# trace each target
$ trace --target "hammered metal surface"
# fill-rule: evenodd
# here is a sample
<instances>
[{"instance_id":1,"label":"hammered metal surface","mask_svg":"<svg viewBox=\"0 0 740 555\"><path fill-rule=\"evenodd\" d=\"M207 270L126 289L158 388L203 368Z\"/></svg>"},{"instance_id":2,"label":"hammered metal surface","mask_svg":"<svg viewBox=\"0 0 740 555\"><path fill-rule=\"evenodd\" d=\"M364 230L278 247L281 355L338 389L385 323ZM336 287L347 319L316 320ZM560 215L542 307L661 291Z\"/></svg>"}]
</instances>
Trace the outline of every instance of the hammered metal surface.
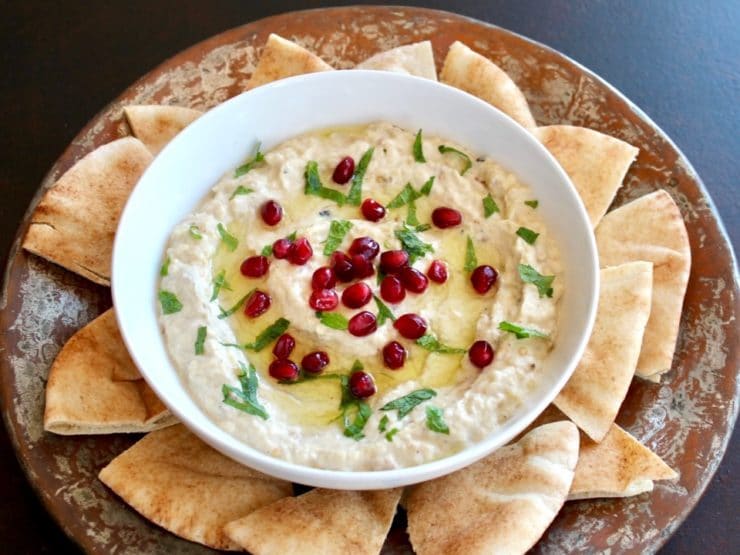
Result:
<instances>
[{"instance_id":1,"label":"hammered metal surface","mask_svg":"<svg viewBox=\"0 0 740 555\"><path fill-rule=\"evenodd\" d=\"M511 75L527 96L538 125L562 123L591 127L639 146L641 152L616 200L615 206L658 188L665 188L679 204L689 231L693 264L673 369L659 385L635 380L617 421L681 473L678 482L657 484L654 492L623 500L569 502L534 550L541 553L652 552L660 547L695 505L721 459L738 410L738 285L730 248L697 176L669 139L648 118L601 80L560 54L497 27L443 12L412 8L360 7L297 12L261 20L223 33L186 50L142 78L93 119L76 138L47 175L37 196L85 153L129 132L121 113L126 104L161 103L207 109L242 91L269 32L276 32L311 49L337 68L348 68L377 51L430 38L439 65L450 43L459 39L495 61ZM88 553L206 553L210 550L177 538L138 516L97 480L97 471L137 438L129 436L58 437L42 431L43 390L51 361L69 336L110 305L109 291L18 250L16 240L0 305L0 381L7 427L28 477L62 528ZM411 553L399 514L383 553ZM26 233L27 217L17 236Z\"/></svg>"}]
</instances>

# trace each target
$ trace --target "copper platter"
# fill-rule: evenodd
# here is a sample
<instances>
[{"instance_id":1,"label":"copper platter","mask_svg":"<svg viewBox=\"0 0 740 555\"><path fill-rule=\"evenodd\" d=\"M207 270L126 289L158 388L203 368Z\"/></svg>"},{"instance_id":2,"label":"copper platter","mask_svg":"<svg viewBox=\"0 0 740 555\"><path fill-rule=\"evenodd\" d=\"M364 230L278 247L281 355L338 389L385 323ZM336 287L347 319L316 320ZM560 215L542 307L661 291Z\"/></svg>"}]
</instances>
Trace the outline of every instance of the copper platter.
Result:
<instances>
[{"instance_id":1,"label":"copper platter","mask_svg":"<svg viewBox=\"0 0 740 555\"><path fill-rule=\"evenodd\" d=\"M44 388L49 366L66 339L111 304L109 291L19 250L30 212L44 190L85 153L129 132L121 114L123 105L153 103L182 105L205 110L242 91L269 32L274 32L307 46L337 68L348 68L373 53L402 44L431 39L439 64L452 41L461 40L496 62L511 75L527 96L538 125L565 123L593 128L637 145L641 152L614 204L618 205L658 188L667 189L680 206L690 234L693 264L673 369L659 385L635 380L617 421L681 473L678 482L657 484L654 492L623 500L602 500L568 503L533 551L552 553L587 553L611 549L626 553L654 552L671 536L697 502L717 468L729 440L738 409L738 278L731 247L699 177L668 137L615 89L581 66L553 50L495 26L445 12L413 8L353 7L294 12L260 20L219 34L180 53L140 79L103 110L76 137L45 178L18 233L6 272L0 311L0 384L6 425L25 472L51 514L73 540L89 553L207 553L209 549L181 540L140 517L97 481L98 470L138 438L127 436L60 437L42 431ZM384 547L384 553L411 553L400 514Z\"/></svg>"}]
</instances>

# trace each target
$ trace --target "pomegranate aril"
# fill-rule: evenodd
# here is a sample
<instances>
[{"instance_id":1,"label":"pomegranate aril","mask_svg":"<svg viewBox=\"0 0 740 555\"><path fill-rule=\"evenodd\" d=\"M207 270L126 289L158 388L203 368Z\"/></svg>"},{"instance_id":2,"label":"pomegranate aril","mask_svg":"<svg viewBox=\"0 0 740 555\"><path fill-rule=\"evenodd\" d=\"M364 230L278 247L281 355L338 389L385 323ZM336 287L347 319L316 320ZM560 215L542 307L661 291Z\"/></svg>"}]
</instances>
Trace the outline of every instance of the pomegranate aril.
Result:
<instances>
[{"instance_id":1,"label":"pomegranate aril","mask_svg":"<svg viewBox=\"0 0 740 555\"><path fill-rule=\"evenodd\" d=\"M421 293L425 291L428 286L429 280L422 272L410 266L406 266L401 269L400 278L402 283L407 290L414 293Z\"/></svg>"},{"instance_id":2,"label":"pomegranate aril","mask_svg":"<svg viewBox=\"0 0 740 555\"><path fill-rule=\"evenodd\" d=\"M273 244L273 256L277 259L283 259L287 258L293 246L293 242L288 239L284 238L276 240Z\"/></svg>"},{"instance_id":3,"label":"pomegranate aril","mask_svg":"<svg viewBox=\"0 0 740 555\"><path fill-rule=\"evenodd\" d=\"M394 274L400 272L401 268L408 265L409 257L407 252L403 250L392 250L381 253L380 258L380 269L383 273L390 274Z\"/></svg>"},{"instance_id":4,"label":"pomegranate aril","mask_svg":"<svg viewBox=\"0 0 740 555\"><path fill-rule=\"evenodd\" d=\"M331 265L338 280L345 283L354 279L354 270L350 258L344 253L340 251L335 251L331 256Z\"/></svg>"},{"instance_id":5,"label":"pomegranate aril","mask_svg":"<svg viewBox=\"0 0 740 555\"><path fill-rule=\"evenodd\" d=\"M405 338L415 340L423 336L426 332L427 328L427 324L425 320L416 314L410 313L409 314L405 314L398 318L394 324L394 328Z\"/></svg>"},{"instance_id":6,"label":"pomegranate aril","mask_svg":"<svg viewBox=\"0 0 740 555\"><path fill-rule=\"evenodd\" d=\"M372 292L369 286L363 282L358 282L346 288L342 294L342 301L344 305L350 308L360 308L369 302L372 297Z\"/></svg>"},{"instance_id":7,"label":"pomegranate aril","mask_svg":"<svg viewBox=\"0 0 740 555\"><path fill-rule=\"evenodd\" d=\"M402 301L405 297L406 293L400 279L397 276L389 275L384 277L380 285L380 292L382 299L390 303L397 303Z\"/></svg>"},{"instance_id":8,"label":"pomegranate aril","mask_svg":"<svg viewBox=\"0 0 740 555\"><path fill-rule=\"evenodd\" d=\"M479 368L483 368L491 363L494 357L494 350L488 341L480 340L473 343L468 352L471 363Z\"/></svg>"},{"instance_id":9,"label":"pomegranate aril","mask_svg":"<svg viewBox=\"0 0 740 555\"><path fill-rule=\"evenodd\" d=\"M323 266L314 271L312 278L312 290L331 289L336 285L336 277L334 271L329 267Z\"/></svg>"},{"instance_id":10,"label":"pomegranate aril","mask_svg":"<svg viewBox=\"0 0 740 555\"><path fill-rule=\"evenodd\" d=\"M303 265L310 259L313 254L312 248L308 240L304 237L296 239L288 254L288 258L289 262L295 265Z\"/></svg>"},{"instance_id":11,"label":"pomegranate aril","mask_svg":"<svg viewBox=\"0 0 740 555\"><path fill-rule=\"evenodd\" d=\"M282 220L283 210L279 203L273 200L269 200L262 205L261 214L263 221L270 226L275 226Z\"/></svg>"},{"instance_id":12,"label":"pomegranate aril","mask_svg":"<svg viewBox=\"0 0 740 555\"><path fill-rule=\"evenodd\" d=\"M251 318L256 318L268 310L271 304L271 297L266 293L256 289L247 300L244 311L245 315Z\"/></svg>"},{"instance_id":13,"label":"pomegranate aril","mask_svg":"<svg viewBox=\"0 0 740 555\"><path fill-rule=\"evenodd\" d=\"M280 336L277 340L274 346L272 351L274 356L279 359L286 359L289 357L295 346L295 339L291 335L286 333Z\"/></svg>"},{"instance_id":14,"label":"pomegranate aril","mask_svg":"<svg viewBox=\"0 0 740 555\"><path fill-rule=\"evenodd\" d=\"M370 221L376 222L380 220L385 216L386 210L381 204L376 201L369 198L364 200L361 206L361 210L364 218Z\"/></svg>"},{"instance_id":15,"label":"pomegranate aril","mask_svg":"<svg viewBox=\"0 0 740 555\"><path fill-rule=\"evenodd\" d=\"M340 161L335 168L332 177L333 181L338 184L346 184L351 178L354 173L355 165L354 161L352 157L347 156Z\"/></svg>"},{"instance_id":16,"label":"pomegranate aril","mask_svg":"<svg viewBox=\"0 0 740 555\"><path fill-rule=\"evenodd\" d=\"M376 387L374 381L371 375L363 371L354 371L349 378L349 389L353 396L359 399L365 399L376 393Z\"/></svg>"},{"instance_id":17,"label":"pomegranate aril","mask_svg":"<svg viewBox=\"0 0 740 555\"><path fill-rule=\"evenodd\" d=\"M373 275L375 271L371 261L366 258L362 255L357 254L352 256L351 260L353 275L354 279L362 279Z\"/></svg>"},{"instance_id":18,"label":"pomegranate aril","mask_svg":"<svg viewBox=\"0 0 740 555\"><path fill-rule=\"evenodd\" d=\"M317 374L321 373L330 361L328 354L323 351L315 351L304 356L301 362L301 366L303 370L312 374Z\"/></svg>"},{"instance_id":19,"label":"pomegranate aril","mask_svg":"<svg viewBox=\"0 0 740 555\"><path fill-rule=\"evenodd\" d=\"M429 279L437 283L445 283L448 277L447 268L444 262L438 260L434 260L430 265L427 271L427 275Z\"/></svg>"},{"instance_id":20,"label":"pomegranate aril","mask_svg":"<svg viewBox=\"0 0 740 555\"><path fill-rule=\"evenodd\" d=\"M267 257L259 255L261 256L251 256L244 260L240 267L241 274L247 277L254 277L252 278L260 277L266 274L269 268L269 261Z\"/></svg>"},{"instance_id":21,"label":"pomegranate aril","mask_svg":"<svg viewBox=\"0 0 740 555\"><path fill-rule=\"evenodd\" d=\"M462 217L460 212L454 209L446 207L438 207L432 213L432 221L436 227L444 229L459 225L462 221Z\"/></svg>"},{"instance_id":22,"label":"pomegranate aril","mask_svg":"<svg viewBox=\"0 0 740 555\"><path fill-rule=\"evenodd\" d=\"M474 269L471 275L470 280L475 290L480 294L485 294L491 289L497 280L498 274L494 268L488 265L481 265Z\"/></svg>"},{"instance_id":23,"label":"pomegranate aril","mask_svg":"<svg viewBox=\"0 0 740 555\"><path fill-rule=\"evenodd\" d=\"M377 321L375 315L372 313L367 311L363 311L350 318L348 326L348 330L352 335L360 337L369 335L377 330Z\"/></svg>"},{"instance_id":24,"label":"pomegranate aril","mask_svg":"<svg viewBox=\"0 0 740 555\"><path fill-rule=\"evenodd\" d=\"M352 255L361 255L369 260L373 260L378 254L380 250L380 247L378 243L370 237L365 236L354 239L349 249L349 253Z\"/></svg>"},{"instance_id":25,"label":"pomegranate aril","mask_svg":"<svg viewBox=\"0 0 740 555\"><path fill-rule=\"evenodd\" d=\"M385 345L382 351L385 366L390 369L396 369L400 368L404 365L406 357L406 350L398 341L392 341Z\"/></svg>"},{"instance_id":26,"label":"pomegranate aril","mask_svg":"<svg viewBox=\"0 0 740 555\"><path fill-rule=\"evenodd\" d=\"M314 290L309 299L309 304L314 310L321 311L329 311L333 310L338 306L339 298L336 292L332 289Z\"/></svg>"},{"instance_id":27,"label":"pomegranate aril","mask_svg":"<svg viewBox=\"0 0 740 555\"><path fill-rule=\"evenodd\" d=\"M299 375L299 370L296 364L290 360L284 359L277 359L272 362L269 367L269 375L279 381L294 381L298 379Z\"/></svg>"}]
</instances>

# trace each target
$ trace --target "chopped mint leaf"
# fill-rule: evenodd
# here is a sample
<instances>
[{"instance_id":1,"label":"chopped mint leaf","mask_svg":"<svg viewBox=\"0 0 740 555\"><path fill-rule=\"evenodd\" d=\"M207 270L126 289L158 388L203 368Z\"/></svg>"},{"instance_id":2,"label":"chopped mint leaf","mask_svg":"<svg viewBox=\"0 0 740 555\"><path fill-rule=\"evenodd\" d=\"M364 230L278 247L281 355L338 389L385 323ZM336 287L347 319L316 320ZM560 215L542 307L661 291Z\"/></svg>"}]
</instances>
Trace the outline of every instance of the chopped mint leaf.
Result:
<instances>
[{"instance_id":1,"label":"chopped mint leaf","mask_svg":"<svg viewBox=\"0 0 740 555\"><path fill-rule=\"evenodd\" d=\"M258 142L256 146L256 151L252 159L249 160L240 166L236 168L234 174L234 178L239 177L247 173L256 167L260 163L264 162L264 156L260 149L261 143Z\"/></svg>"},{"instance_id":2,"label":"chopped mint leaf","mask_svg":"<svg viewBox=\"0 0 740 555\"><path fill-rule=\"evenodd\" d=\"M417 259L424 256L427 253L434 252L432 245L424 242L417 236L414 229L407 226L394 232L396 237L401 243L403 249L409 254L410 262L411 264Z\"/></svg>"},{"instance_id":3,"label":"chopped mint leaf","mask_svg":"<svg viewBox=\"0 0 740 555\"><path fill-rule=\"evenodd\" d=\"M388 318L392 321L396 321L396 317L395 317L390 309L377 295L373 295L378 309L377 323L378 327L382 326Z\"/></svg>"},{"instance_id":4,"label":"chopped mint leaf","mask_svg":"<svg viewBox=\"0 0 740 555\"><path fill-rule=\"evenodd\" d=\"M500 210L494 199L492 197L490 193L485 197L483 199L483 203L484 217L488 218L495 213L500 212Z\"/></svg>"},{"instance_id":5,"label":"chopped mint leaf","mask_svg":"<svg viewBox=\"0 0 740 555\"><path fill-rule=\"evenodd\" d=\"M239 242L237 238L230 233L228 231L222 223L218 223L217 230L221 238L221 240L227 247L231 252L235 251L238 246Z\"/></svg>"},{"instance_id":6,"label":"chopped mint leaf","mask_svg":"<svg viewBox=\"0 0 740 555\"><path fill-rule=\"evenodd\" d=\"M336 203L340 206L344 204L346 200L344 195L340 191L325 187L321 182L318 170L318 165L316 161L309 161L306 166L304 177L305 183L304 194L311 195L330 200Z\"/></svg>"},{"instance_id":7,"label":"chopped mint leaf","mask_svg":"<svg viewBox=\"0 0 740 555\"><path fill-rule=\"evenodd\" d=\"M427 162L423 153L422 136L422 131L420 128L416 135L413 145L413 155L416 162L423 163Z\"/></svg>"},{"instance_id":8,"label":"chopped mint leaf","mask_svg":"<svg viewBox=\"0 0 740 555\"><path fill-rule=\"evenodd\" d=\"M361 205L362 185L366 171L374 152L374 148L372 147L363 154L352 178L350 189L347 195L346 203L355 206Z\"/></svg>"},{"instance_id":9,"label":"chopped mint leaf","mask_svg":"<svg viewBox=\"0 0 740 555\"><path fill-rule=\"evenodd\" d=\"M444 419L442 409L432 405L428 405L426 408L426 422L428 429L429 429L435 432L449 435L449 428Z\"/></svg>"},{"instance_id":10,"label":"chopped mint leaf","mask_svg":"<svg viewBox=\"0 0 740 555\"><path fill-rule=\"evenodd\" d=\"M435 176L431 176L423 185L419 191L420 195L429 196L429 193L430 195L435 180Z\"/></svg>"},{"instance_id":11,"label":"chopped mint leaf","mask_svg":"<svg viewBox=\"0 0 740 555\"><path fill-rule=\"evenodd\" d=\"M538 206L538 200L527 200L529 201L524 201L524 203L534 209L536 209Z\"/></svg>"},{"instance_id":12,"label":"chopped mint leaf","mask_svg":"<svg viewBox=\"0 0 740 555\"><path fill-rule=\"evenodd\" d=\"M417 217L416 210L416 205L414 200L411 200L407 206L407 213L406 224L410 226L415 227L421 225Z\"/></svg>"},{"instance_id":13,"label":"chopped mint leaf","mask_svg":"<svg viewBox=\"0 0 740 555\"><path fill-rule=\"evenodd\" d=\"M245 187L241 185L239 185L232 194L229 199L230 200L234 199L237 196L243 195L247 195L254 192L254 189Z\"/></svg>"},{"instance_id":14,"label":"chopped mint leaf","mask_svg":"<svg viewBox=\"0 0 740 555\"><path fill-rule=\"evenodd\" d=\"M165 277L167 276L169 272L169 268L171 260L169 256L168 256L163 263L160 269L160 276Z\"/></svg>"},{"instance_id":15,"label":"chopped mint leaf","mask_svg":"<svg viewBox=\"0 0 740 555\"><path fill-rule=\"evenodd\" d=\"M540 233L535 232L532 230L525 227L519 227L515 233L520 237L526 242L531 245L534 244Z\"/></svg>"},{"instance_id":16,"label":"chopped mint leaf","mask_svg":"<svg viewBox=\"0 0 740 555\"><path fill-rule=\"evenodd\" d=\"M361 440L364 436L363 430L373 412L370 407L365 401L354 401L344 406L343 415L344 435L357 441Z\"/></svg>"},{"instance_id":17,"label":"chopped mint leaf","mask_svg":"<svg viewBox=\"0 0 740 555\"><path fill-rule=\"evenodd\" d=\"M179 312L183 308L182 304L175 294L171 292L162 290L163 291L159 291L158 297L161 304L163 314L167 315Z\"/></svg>"},{"instance_id":18,"label":"chopped mint leaf","mask_svg":"<svg viewBox=\"0 0 740 555\"><path fill-rule=\"evenodd\" d=\"M501 321L498 326L498 329L509 332L515 335L517 339L532 338L530 337L539 338L550 338L547 334L533 328L529 328L505 321Z\"/></svg>"},{"instance_id":19,"label":"chopped mint leaf","mask_svg":"<svg viewBox=\"0 0 740 555\"><path fill-rule=\"evenodd\" d=\"M418 198L418 194L413 188L409 182L403 188L386 206L387 209L392 209L399 208L417 199Z\"/></svg>"},{"instance_id":20,"label":"chopped mint leaf","mask_svg":"<svg viewBox=\"0 0 740 555\"><path fill-rule=\"evenodd\" d=\"M270 243L270 245L266 245L261 251L260 255L267 257L272 256L273 252L273 247Z\"/></svg>"},{"instance_id":21,"label":"chopped mint leaf","mask_svg":"<svg viewBox=\"0 0 740 555\"><path fill-rule=\"evenodd\" d=\"M267 420L269 417L265 409L260 403L257 398L258 379L256 370L250 362L248 370L241 362L240 364L241 371L238 376L241 386L241 390L235 387L224 384L222 387L222 392L224 397L223 402L228 405L249 414L254 415Z\"/></svg>"},{"instance_id":22,"label":"chopped mint leaf","mask_svg":"<svg viewBox=\"0 0 740 555\"><path fill-rule=\"evenodd\" d=\"M387 415L383 415L383 416L379 422L378 431L381 433L385 432L389 423L389 419Z\"/></svg>"},{"instance_id":23,"label":"chopped mint leaf","mask_svg":"<svg viewBox=\"0 0 740 555\"><path fill-rule=\"evenodd\" d=\"M422 232L427 231L432 228L431 224L426 224L416 225L414 229L417 232Z\"/></svg>"},{"instance_id":24,"label":"chopped mint leaf","mask_svg":"<svg viewBox=\"0 0 740 555\"><path fill-rule=\"evenodd\" d=\"M200 230L197 225L193 224L191 224L189 228L189 233L193 238L197 240L202 240L203 236Z\"/></svg>"},{"instance_id":25,"label":"chopped mint leaf","mask_svg":"<svg viewBox=\"0 0 740 555\"><path fill-rule=\"evenodd\" d=\"M220 313L217 319L222 319L230 316L237 312L249 297L256 290L253 287L250 291L237 301L238 302L229 309L225 310L219 306Z\"/></svg>"},{"instance_id":26,"label":"chopped mint leaf","mask_svg":"<svg viewBox=\"0 0 740 555\"><path fill-rule=\"evenodd\" d=\"M457 348L445 345L439 342L437 338L430 334L426 334L416 340L416 344L417 344L426 350L442 354L462 354L466 352L466 349L462 348Z\"/></svg>"},{"instance_id":27,"label":"chopped mint leaf","mask_svg":"<svg viewBox=\"0 0 740 555\"><path fill-rule=\"evenodd\" d=\"M197 336L194 347L196 355L200 355L204 354L204 344L207 334L207 326L200 326L197 331Z\"/></svg>"},{"instance_id":28,"label":"chopped mint leaf","mask_svg":"<svg viewBox=\"0 0 740 555\"><path fill-rule=\"evenodd\" d=\"M553 293L552 283L556 276L548 276L542 275L535 269L529 265L519 264L518 266L518 270L520 277L524 283L529 283L536 286L540 297L552 297Z\"/></svg>"},{"instance_id":29,"label":"chopped mint leaf","mask_svg":"<svg viewBox=\"0 0 740 555\"><path fill-rule=\"evenodd\" d=\"M471 237L469 236L467 237L466 248L464 266L464 270L468 272L472 272L478 265L474 244Z\"/></svg>"},{"instance_id":30,"label":"chopped mint leaf","mask_svg":"<svg viewBox=\"0 0 740 555\"><path fill-rule=\"evenodd\" d=\"M364 365L358 360L355 360L352 365L350 371L350 373L364 369Z\"/></svg>"},{"instance_id":31,"label":"chopped mint leaf","mask_svg":"<svg viewBox=\"0 0 740 555\"><path fill-rule=\"evenodd\" d=\"M223 268L215 277L213 281L213 291L209 302L212 302L217 299L219 294L222 289L227 290L232 290L229 284L225 278L225 271Z\"/></svg>"},{"instance_id":32,"label":"chopped mint leaf","mask_svg":"<svg viewBox=\"0 0 740 555\"><path fill-rule=\"evenodd\" d=\"M292 241L291 242L296 240L297 236L297 231L298 230L294 231L289 235L285 238L290 241Z\"/></svg>"},{"instance_id":33,"label":"chopped mint leaf","mask_svg":"<svg viewBox=\"0 0 740 555\"><path fill-rule=\"evenodd\" d=\"M459 172L462 177L472 166L472 160L468 155L461 151L452 147L444 145L440 145L438 148L439 152L443 154L450 153L456 154L458 156L463 160L463 169Z\"/></svg>"},{"instance_id":34,"label":"chopped mint leaf","mask_svg":"<svg viewBox=\"0 0 740 555\"><path fill-rule=\"evenodd\" d=\"M390 442L393 441L393 437L399 432L399 428L393 428L385 434L385 439Z\"/></svg>"},{"instance_id":35,"label":"chopped mint leaf","mask_svg":"<svg viewBox=\"0 0 740 555\"><path fill-rule=\"evenodd\" d=\"M334 312L323 312L317 311L316 314L322 324L330 328L338 330L348 330L348 319L342 314Z\"/></svg>"},{"instance_id":36,"label":"chopped mint leaf","mask_svg":"<svg viewBox=\"0 0 740 555\"><path fill-rule=\"evenodd\" d=\"M244 345L245 349L251 350L258 352L279 338L289 327L290 323L287 319L280 318L262 331L256 338L254 342Z\"/></svg>"},{"instance_id":37,"label":"chopped mint leaf","mask_svg":"<svg viewBox=\"0 0 740 555\"><path fill-rule=\"evenodd\" d=\"M413 409L424 401L428 400L436 396L437 394L434 390L427 388L417 390L387 403L379 409L382 411L388 411L397 410L397 416L399 420L403 418L410 413Z\"/></svg>"},{"instance_id":38,"label":"chopped mint leaf","mask_svg":"<svg viewBox=\"0 0 740 555\"><path fill-rule=\"evenodd\" d=\"M326 256L330 256L339 246L342 242L344 238L353 225L350 221L344 220L333 220L330 224L329 233L324 246L323 254Z\"/></svg>"}]
</instances>

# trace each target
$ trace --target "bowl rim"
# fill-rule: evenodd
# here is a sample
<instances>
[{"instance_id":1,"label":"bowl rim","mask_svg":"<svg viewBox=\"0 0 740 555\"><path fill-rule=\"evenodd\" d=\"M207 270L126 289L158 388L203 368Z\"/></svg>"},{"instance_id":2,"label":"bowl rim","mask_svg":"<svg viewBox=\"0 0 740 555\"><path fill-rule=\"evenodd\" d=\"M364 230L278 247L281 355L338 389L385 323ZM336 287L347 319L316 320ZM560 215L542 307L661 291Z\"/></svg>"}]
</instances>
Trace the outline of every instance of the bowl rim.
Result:
<instances>
[{"instance_id":1,"label":"bowl rim","mask_svg":"<svg viewBox=\"0 0 740 555\"><path fill-rule=\"evenodd\" d=\"M584 327L566 368L545 395L525 411L526 417L516 417L522 406L502 425L482 439L451 455L417 465L385 470L332 470L295 463L274 457L252 446L226 431L200 409L202 416L189 414L170 401L167 394L146 370L147 365L136 348L128 330L129 322L122 311L115 309L115 315L124 344L142 376L169 410L192 432L211 447L240 463L275 477L306 485L336 489L363 490L380 489L410 485L448 474L473 463L505 445L529 426L554 399L570 378L582 356L592 332L596 316L600 286L598 257L595 238L586 209L570 178L554 157L536 138L532 133L499 109L464 91L440 82L405 74L372 70L351 69L298 75L263 85L228 99L201 115L192 125L196 130L200 121L222 111L227 111L250 95L267 94L272 90L308 83L323 86L322 81L340 80L349 74L351 79L376 79L401 82L406 86L438 87L447 89L467 102L475 103L508 121L545 158L561 180L568 184L570 192L577 202L579 217L590 231L584 239L590 253L588 270L594 274L590 291L585 292L590 298ZM141 176L124 206L114 240L111 279L111 290L114 307L118 306L121 294L116 277L122 273L121 253L122 233L131 218L133 200L140 187L162 156L167 156L194 131L188 132L189 126L168 143ZM220 430L215 436L200 424L201 417L207 419ZM170 357L170 367L180 381L180 374ZM238 445L234 446L225 441L226 436ZM182 389L193 399L183 382Z\"/></svg>"}]
</instances>

